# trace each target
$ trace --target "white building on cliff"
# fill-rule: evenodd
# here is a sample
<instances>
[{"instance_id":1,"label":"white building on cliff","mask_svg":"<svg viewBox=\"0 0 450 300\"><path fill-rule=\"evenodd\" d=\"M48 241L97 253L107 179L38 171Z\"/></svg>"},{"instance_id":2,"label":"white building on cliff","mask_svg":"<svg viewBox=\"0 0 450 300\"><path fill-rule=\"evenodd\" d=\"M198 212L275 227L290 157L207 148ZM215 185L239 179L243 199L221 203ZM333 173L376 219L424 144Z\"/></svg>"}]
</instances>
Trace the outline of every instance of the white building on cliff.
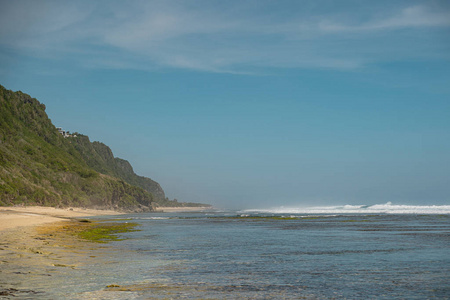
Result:
<instances>
[{"instance_id":1,"label":"white building on cliff","mask_svg":"<svg viewBox=\"0 0 450 300\"><path fill-rule=\"evenodd\" d=\"M66 131L61 128L63 127L59 127L55 128L57 129L59 133L63 135L63 137L72 137L72 135L68 132L70 131Z\"/></svg>"}]
</instances>

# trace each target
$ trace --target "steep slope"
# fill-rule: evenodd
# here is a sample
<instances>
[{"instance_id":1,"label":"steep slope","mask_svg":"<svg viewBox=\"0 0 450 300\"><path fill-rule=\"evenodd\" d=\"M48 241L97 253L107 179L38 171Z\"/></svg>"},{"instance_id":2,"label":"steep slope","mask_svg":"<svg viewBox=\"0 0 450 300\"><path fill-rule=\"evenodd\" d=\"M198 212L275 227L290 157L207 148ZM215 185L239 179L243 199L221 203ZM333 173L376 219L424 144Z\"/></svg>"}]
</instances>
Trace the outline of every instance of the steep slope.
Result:
<instances>
[{"instance_id":1,"label":"steep slope","mask_svg":"<svg viewBox=\"0 0 450 300\"><path fill-rule=\"evenodd\" d=\"M90 142L88 136L77 134L77 138L71 139L74 146L79 152L86 163L97 172L119 178L130 184L140 187L149 192L158 200L165 200L165 193L159 184L147 177L139 176L135 174L132 167L128 161L115 157L114 156L110 148L106 145L98 141Z\"/></svg>"},{"instance_id":2,"label":"steep slope","mask_svg":"<svg viewBox=\"0 0 450 300\"><path fill-rule=\"evenodd\" d=\"M45 112L45 106L35 99L21 92L13 92L0 85L0 205L10 205L23 203L56 206L78 206L135 209L150 209L157 205L177 204L166 200L163 191L159 184L147 178L136 175L128 162L114 157L110 148L99 142L90 143L88 136L81 136L64 138L57 130Z\"/></svg>"}]
</instances>

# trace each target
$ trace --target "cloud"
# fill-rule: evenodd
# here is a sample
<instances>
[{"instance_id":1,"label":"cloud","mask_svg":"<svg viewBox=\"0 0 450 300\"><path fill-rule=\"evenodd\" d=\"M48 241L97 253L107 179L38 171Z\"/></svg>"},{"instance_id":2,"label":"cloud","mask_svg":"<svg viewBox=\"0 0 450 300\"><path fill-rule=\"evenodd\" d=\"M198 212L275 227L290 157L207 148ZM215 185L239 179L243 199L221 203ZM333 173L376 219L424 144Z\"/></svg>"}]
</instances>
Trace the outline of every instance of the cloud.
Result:
<instances>
[{"instance_id":1,"label":"cloud","mask_svg":"<svg viewBox=\"0 0 450 300\"><path fill-rule=\"evenodd\" d=\"M416 29L422 27L450 27L450 13L447 11L431 11L423 6L417 5L415 6L407 7L401 10L401 12L391 17L370 21L355 25L345 25L328 21L323 21L319 23L320 30L327 32L352 32L363 31L365 32L370 31L393 30L411 28Z\"/></svg>"},{"instance_id":2,"label":"cloud","mask_svg":"<svg viewBox=\"0 0 450 300\"><path fill-rule=\"evenodd\" d=\"M434 43L425 43L427 38L414 33L421 28L430 28L440 31L441 36L448 35L450 15L448 9L417 6L390 7L381 5L361 18L359 8L349 9L341 8L336 11L323 5L314 5L314 1L294 5L290 2L280 1L275 10L271 2L257 1L258 6L253 1L236 2L232 5L225 5L221 2L209 1L184 2L180 1L135 1L127 3L111 1L94 3L82 1L66 3L47 1L16 1L2 3L3 11L0 15L0 46L27 52L32 55L49 58L56 57L63 59L68 58L93 67L130 68L134 69L177 68L215 72L246 74L259 73L268 68L327 68L343 70L356 69L377 61L395 60L401 57L411 58L424 57L428 55L445 56L442 49L448 46L448 39ZM397 29L410 30L409 34L402 33Z\"/></svg>"},{"instance_id":3,"label":"cloud","mask_svg":"<svg viewBox=\"0 0 450 300\"><path fill-rule=\"evenodd\" d=\"M79 6L72 2L67 3L47 1L40 2L34 1L2 1L0 13L0 32L1 44L14 48L43 49L47 50L55 44L61 44L69 43L81 35L86 36L78 31L77 27L90 16L93 8L93 5Z\"/></svg>"}]
</instances>

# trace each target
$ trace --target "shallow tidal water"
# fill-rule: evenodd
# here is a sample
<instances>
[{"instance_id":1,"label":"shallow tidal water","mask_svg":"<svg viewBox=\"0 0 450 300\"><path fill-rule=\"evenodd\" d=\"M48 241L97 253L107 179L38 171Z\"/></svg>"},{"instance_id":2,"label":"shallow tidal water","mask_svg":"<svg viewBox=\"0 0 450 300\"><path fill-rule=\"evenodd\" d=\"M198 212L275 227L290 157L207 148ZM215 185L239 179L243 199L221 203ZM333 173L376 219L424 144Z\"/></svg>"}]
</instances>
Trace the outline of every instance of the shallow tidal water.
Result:
<instances>
[{"instance_id":1,"label":"shallow tidal water","mask_svg":"<svg viewBox=\"0 0 450 300\"><path fill-rule=\"evenodd\" d=\"M196 299L368 299L450 299L450 215L380 214L370 214L314 215L224 212L209 212L205 213L152 213L121 216L120 222L136 222L140 231L124 233L125 240L109 243L100 256L74 269L60 269L58 275L45 278L40 289L34 284L33 289L42 292L31 298L60 299L64 298L81 299Z\"/></svg>"}]
</instances>

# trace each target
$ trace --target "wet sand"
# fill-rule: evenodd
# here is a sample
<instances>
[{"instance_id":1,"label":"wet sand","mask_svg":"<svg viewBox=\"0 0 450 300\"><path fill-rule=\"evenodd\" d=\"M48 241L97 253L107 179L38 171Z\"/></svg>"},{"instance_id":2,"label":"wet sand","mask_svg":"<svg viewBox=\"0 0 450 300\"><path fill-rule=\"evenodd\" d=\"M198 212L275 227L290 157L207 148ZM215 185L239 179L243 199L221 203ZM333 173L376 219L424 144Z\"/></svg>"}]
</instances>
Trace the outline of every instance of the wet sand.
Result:
<instances>
[{"instance_id":1,"label":"wet sand","mask_svg":"<svg viewBox=\"0 0 450 300\"><path fill-rule=\"evenodd\" d=\"M41 297L41 293L45 293L45 284L51 277L52 281L64 280L70 271L89 263L102 256L101 245L80 240L70 233L71 228L75 228L83 223L78 220L88 216L109 215L119 215L121 212L113 211L73 208L69 209L60 209L45 207L0 207L0 298L12 299L16 297Z\"/></svg>"},{"instance_id":2,"label":"wet sand","mask_svg":"<svg viewBox=\"0 0 450 300\"><path fill-rule=\"evenodd\" d=\"M118 215L122 214L116 211L73 208L60 209L56 208L31 206L27 207L0 207L0 298L8 299L54 297L48 293L56 288L54 287L67 285L67 278L73 278L74 275L81 276L90 265L98 264L104 261L108 264L109 254L112 249L106 245L86 241L76 237L76 232L89 224L81 221L84 217L104 215ZM159 212L201 211L206 208L179 207L177 208L163 208ZM109 289L97 292L111 294L120 292Z\"/></svg>"},{"instance_id":3,"label":"wet sand","mask_svg":"<svg viewBox=\"0 0 450 300\"><path fill-rule=\"evenodd\" d=\"M50 207L30 206L18 206L16 207L0 207L0 231L7 229L17 228L15 227L33 226L60 221L65 221L76 218L80 218L89 216L110 215L117 215L122 214L117 211L75 208L67 208L63 209Z\"/></svg>"},{"instance_id":4,"label":"wet sand","mask_svg":"<svg viewBox=\"0 0 450 300\"><path fill-rule=\"evenodd\" d=\"M59 208L35 206L17 206L13 207L0 207L0 231L13 228L27 226L33 226L60 221L65 221L76 218L80 218L90 216L113 215L118 215L123 214L122 212L110 210L89 209L79 208L65 208L63 209ZM211 210L211 207L160 207L155 210L157 212L199 212Z\"/></svg>"}]
</instances>

